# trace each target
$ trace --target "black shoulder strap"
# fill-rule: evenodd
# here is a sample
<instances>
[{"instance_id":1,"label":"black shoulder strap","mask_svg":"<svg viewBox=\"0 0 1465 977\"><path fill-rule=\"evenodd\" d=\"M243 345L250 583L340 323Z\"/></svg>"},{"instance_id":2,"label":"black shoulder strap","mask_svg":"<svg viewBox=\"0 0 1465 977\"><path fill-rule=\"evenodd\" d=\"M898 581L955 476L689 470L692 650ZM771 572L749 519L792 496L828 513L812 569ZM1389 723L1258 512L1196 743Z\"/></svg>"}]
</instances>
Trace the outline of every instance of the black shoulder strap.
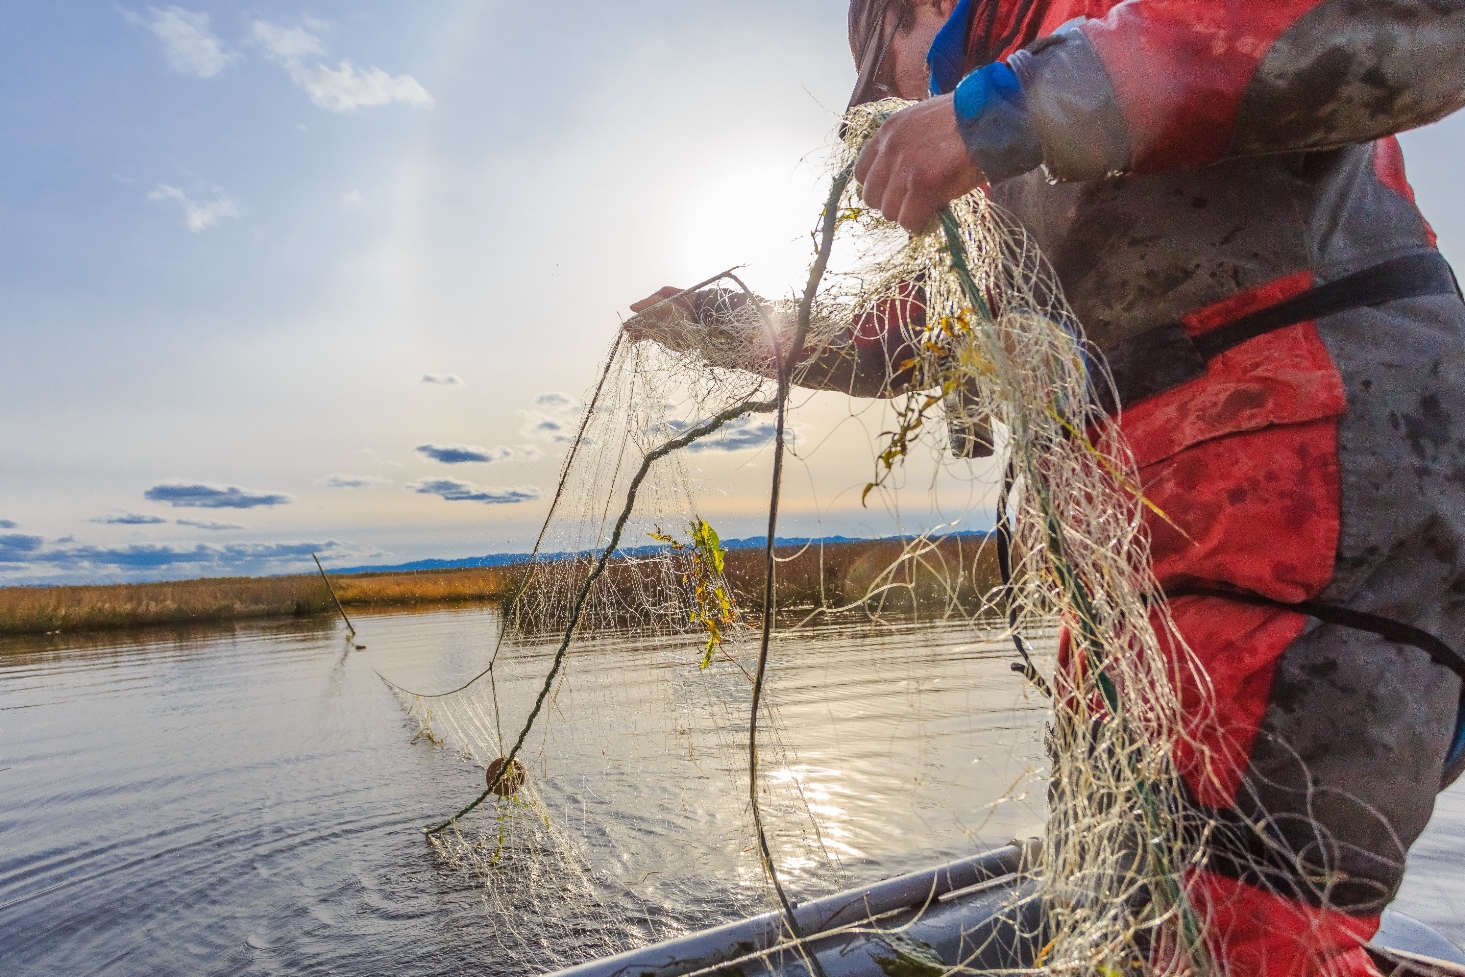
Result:
<instances>
[{"instance_id":1,"label":"black shoulder strap","mask_svg":"<svg viewBox=\"0 0 1465 977\"><path fill-rule=\"evenodd\" d=\"M1320 285L1300 295L1250 314L1193 339L1202 357L1208 361L1244 342L1275 330L1352 309L1374 306L1407 298L1460 293L1451 268L1440 252L1431 251L1407 255L1372 266L1340 279Z\"/></svg>"},{"instance_id":2,"label":"black shoulder strap","mask_svg":"<svg viewBox=\"0 0 1465 977\"><path fill-rule=\"evenodd\" d=\"M1114 386L1097 377L1094 386L1097 403L1110 414L1120 405L1129 406L1204 376L1211 360L1244 342L1286 327L1323 318L1350 309L1373 306L1408 298L1462 294L1450 265L1438 251L1430 250L1393 259L1319 286L1293 298L1256 311L1198 337L1191 337L1180 322L1163 325L1130 338L1102 352Z\"/></svg>"},{"instance_id":3,"label":"black shoulder strap","mask_svg":"<svg viewBox=\"0 0 1465 977\"><path fill-rule=\"evenodd\" d=\"M1435 663L1456 673L1465 684L1465 658L1433 634L1389 618L1315 601L1288 603L1272 599L1253 592L1195 586L1167 591L1167 599L1189 596L1217 598L1251 605L1275 608L1309 616L1323 622L1378 635L1390 641L1418 648L1428 654Z\"/></svg>"}]
</instances>

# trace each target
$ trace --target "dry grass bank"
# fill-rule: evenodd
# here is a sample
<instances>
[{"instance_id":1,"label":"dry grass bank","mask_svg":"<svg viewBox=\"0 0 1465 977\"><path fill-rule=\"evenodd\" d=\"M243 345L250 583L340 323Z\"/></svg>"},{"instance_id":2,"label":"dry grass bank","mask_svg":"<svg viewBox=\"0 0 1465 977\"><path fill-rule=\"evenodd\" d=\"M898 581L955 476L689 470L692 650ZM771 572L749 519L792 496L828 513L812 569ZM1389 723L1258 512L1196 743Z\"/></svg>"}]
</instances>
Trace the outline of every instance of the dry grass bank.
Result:
<instances>
[{"instance_id":1,"label":"dry grass bank","mask_svg":"<svg viewBox=\"0 0 1465 977\"><path fill-rule=\"evenodd\" d=\"M332 577L332 585L344 606L394 607L419 605L499 601L511 596L521 572L512 566L455 570L441 570L400 573L377 573Z\"/></svg>"},{"instance_id":2,"label":"dry grass bank","mask_svg":"<svg viewBox=\"0 0 1465 977\"><path fill-rule=\"evenodd\" d=\"M169 583L98 586L0 589L0 635L90 631L161 624L201 623L334 614L328 591L318 575L274 578L218 578ZM978 538L965 537L916 548L898 541L849 542L807 547L800 551L780 550L779 605L785 609L860 605L884 613L937 612L959 606L969 609L998 582L994 550ZM508 600L522 575L519 567L497 567L454 570L362 574L331 578L339 599L348 608L390 608ZM744 609L761 608L764 566L762 549L740 549L727 554L728 581ZM631 597L645 585L647 564L630 562L611 565L607 579Z\"/></svg>"},{"instance_id":3,"label":"dry grass bank","mask_svg":"<svg viewBox=\"0 0 1465 977\"><path fill-rule=\"evenodd\" d=\"M217 578L168 583L130 585L0 589L0 635L88 631L162 624L199 623L305 616L336 613L325 586L317 574L274 578ZM509 569L486 569L362 575L332 579L338 595L346 607L374 606L391 607L499 600L509 595L514 574Z\"/></svg>"},{"instance_id":4,"label":"dry grass bank","mask_svg":"<svg viewBox=\"0 0 1465 977\"><path fill-rule=\"evenodd\" d=\"M98 630L144 625L207 622L310 615L324 612L332 606L324 585L318 577L289 577L285 578L229 578L137 585L12 588L0 589L0 634L30 634Z\"/></svg>"}]
</instances>

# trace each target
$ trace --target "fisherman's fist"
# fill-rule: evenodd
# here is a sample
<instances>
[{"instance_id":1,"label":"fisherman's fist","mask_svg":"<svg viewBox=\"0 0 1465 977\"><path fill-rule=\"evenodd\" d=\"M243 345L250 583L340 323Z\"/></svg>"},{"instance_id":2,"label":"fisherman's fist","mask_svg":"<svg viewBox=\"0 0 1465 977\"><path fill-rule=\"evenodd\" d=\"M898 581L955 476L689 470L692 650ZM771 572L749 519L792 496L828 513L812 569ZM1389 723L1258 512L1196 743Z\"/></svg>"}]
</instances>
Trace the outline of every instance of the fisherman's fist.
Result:
<instances>
[{"instance_id":1,"label":"fisherman's fist","mask_svg":"<svg viewBox=\"0 0 1465 977\"><path fill-rule=\"evenodd\" d=\"M632 342L650 339L675 350L685 350L693 342L688 335L694 313L693 296L674 286L666 286L630 306L634 315L622 328Z\"/></svg>"},{"instance_id":2,"label":"fisherman's fist","mask_svg":"<svg viewBox=\"0 0 1465 977\"><path fill-rule=\"evenodd\" d=\"M926 232L938 211L951 201L985 184L987 179L972 160L958 130L952 96L946 95L932 98L902 110L885 122L862 152L856 164L855 177L860 182L865 202L913 234Z\"/></svg>"}]
</instances>

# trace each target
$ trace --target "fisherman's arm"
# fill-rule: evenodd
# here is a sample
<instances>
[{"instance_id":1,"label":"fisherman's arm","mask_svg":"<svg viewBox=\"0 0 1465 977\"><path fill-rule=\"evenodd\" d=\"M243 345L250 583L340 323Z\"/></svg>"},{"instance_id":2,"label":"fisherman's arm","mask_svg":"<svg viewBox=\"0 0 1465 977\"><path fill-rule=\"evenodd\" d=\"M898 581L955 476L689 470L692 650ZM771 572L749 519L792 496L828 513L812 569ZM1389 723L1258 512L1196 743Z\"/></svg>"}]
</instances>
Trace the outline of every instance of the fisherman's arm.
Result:
<instances>
[{"instance_id":1,"label":"fisherman's arm","mask_svg":"<svg viewBox=\"0 0 1465 977\"><path fill-rule=\"evenodd\" d=\"M1439 120L1465 104L1465 0L1393 0L1389 3L1359 3L1354 0L1236 0L1225 4L1190 0L1126 0L1101 19L1075 21L1005 60L972 71L953 92L896 114L866 150L857 170L869 201L912 231L920 231L943 204L976 185L952 151L960 140L974 165L994 183L1044 166L1055 179L1085 181L1123 173L1199 168L1230 158L1321 149L1371 140Z\"/></svg>"},{"instance_id":2,"label":"fisherman's arm","mask_svg":"<svg viewBox=\"0 0 1465 977\"><path fill-rule=\"evenodd\" d=\"M693 352L713 366L750 371L775 379L778 357L793 337L792 323L780 322L775 310L765 307L763 316L746 315L747 295L714 289L689 294L669 285L630 307L635 316L624 325L627 336L634 341L651 340L676 352ZM863 398L890 398L906 392L913 370L899 367L917 355L907 338L924 313L917 288L908 285L900 295L884 300L833 339L803 348L792 370L795 384L810 389L836 391Z\"/></svg>"},{"instance_id":3,"label":"fisherman's arm","mask_svg":"<svg viewBox=\"0 0 1465 977\"><path fill-rule=\"evenodd\" d=\"M1388 3L1347 0L1251 0L1221 4L1179 0L1127 0L1101 19L1081 22L1011 58L1048 171L1060 179L1089 180L1115 172L1144 172L1201 167L1229 158L1326 148L1368 141L1434 122L1465 105L1465 3L1460 0L1392 0Z\"/></svg>"}]
</instances>

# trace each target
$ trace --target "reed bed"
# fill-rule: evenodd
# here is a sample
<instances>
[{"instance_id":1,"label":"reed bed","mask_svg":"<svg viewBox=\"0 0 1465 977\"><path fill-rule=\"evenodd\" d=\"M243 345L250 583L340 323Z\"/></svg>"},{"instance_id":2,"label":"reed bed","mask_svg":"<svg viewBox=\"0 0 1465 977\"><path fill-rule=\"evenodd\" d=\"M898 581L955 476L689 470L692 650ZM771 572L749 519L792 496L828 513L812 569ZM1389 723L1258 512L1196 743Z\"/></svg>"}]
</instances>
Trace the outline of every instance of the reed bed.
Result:
<instances>
[{"instance_id":1,"label":"reed bed","mask_svg":"<svg viewBox=\"0 0 1465 977\"><path fill-rule=\"evenodd\" d=\"M0 588L0 636L107 630L164 624L205 623L334 614L330 596L319 575L260 578L213 578L178 582L95 586ZM858 606L880 613L907 614L913 610L936 611L982 599L998 582L993 549L968 536L919 546L898 540L844 542L780 550L779 598L783 609ZM331 576L338 597L345 607L387 610L419 606L511 601L524 578L524 566L482 568ZM754 547L727 553L726 578L739 603L750 610L761 606L763 551ZM608 570L610 584L630 597L647 584L638 560L614 562Z\"/></svg>"},{"instance_id":2,"label":"reed bed","mask_svg":"<svg viewBox=\"0 0 1465 977\"><path fill-rule=\"evenodd\" d=\"M0 635L35 634L113 629L158 624L198 623L314 615L332 610L327 589L318 576L268 578L220 578L164 583L122 585L6 588L0 591Z\"/></svg>"},{"instance_id":3,"label":"reed bed","mask_svg":"<svg viewBox=\"0 0 1465 977\"><path fill-rule=\"evenodd\" d=\"M499 567L332 576L331 581L342 604L348 607L407 607L426 604L493 602L501 601L511 596L522 573L518 567Z\"/></svg>"},{"instance_id":4,"label":"reed bed","mask_svg":"<svg viewBox=\"0 0 1465 977\"><path fill-rule=\"evenodd\" d=\"M314 616L335 613L328 590L318 574L264 578L213 578L178 582L97 586L0 588L0 635L93 631L164 624L199 623ZM368 574L331 578L342 603L349 607L404 607L417 605L497 601L511 595L514 572L508 568L398 573Z\"/></svg>"}]
</instances>

